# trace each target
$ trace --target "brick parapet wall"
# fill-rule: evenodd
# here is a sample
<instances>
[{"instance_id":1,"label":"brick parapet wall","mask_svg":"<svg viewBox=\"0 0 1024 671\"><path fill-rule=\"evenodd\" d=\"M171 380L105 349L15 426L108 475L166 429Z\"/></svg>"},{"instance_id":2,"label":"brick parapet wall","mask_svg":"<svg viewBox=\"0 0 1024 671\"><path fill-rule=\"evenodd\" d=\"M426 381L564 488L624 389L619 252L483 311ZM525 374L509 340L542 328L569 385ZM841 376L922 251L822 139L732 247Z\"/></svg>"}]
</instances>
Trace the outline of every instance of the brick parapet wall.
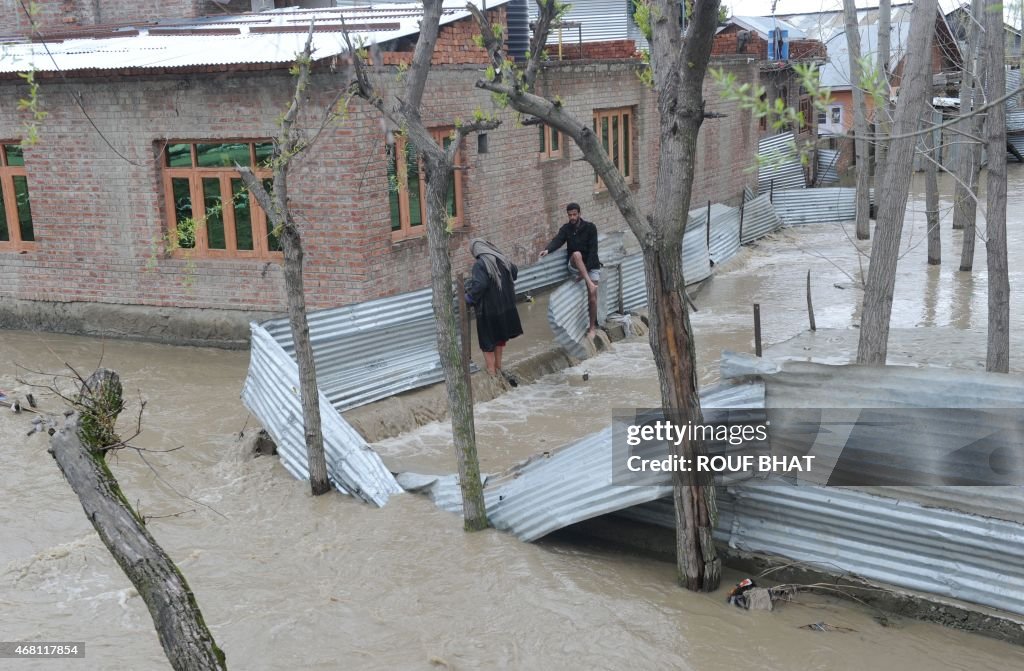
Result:
<instances>
[{"instance_id":1,"label":"brick parapet wall","mask_svg":"<svg viewBox=\"0 0 1024 671\"><path fill-rule=\"evenodd\" d=\"M278 263L252 260L166 258L153 250L165 230L161 167L154 156L165 140L263 139L275 135L277 117L291 95L292 80L284 71L123 78L111 84L94 78L54 82L43 89L42 103L50 114L40 127L41 141L25 150L37 245L24 255L0 250L0 298L279 311L285 308L282 273ZM313 309L350 303L429 286L429 265L424 237L397 243L391 241L385 154L385 130L377 111L355 102L343 123L330 127L292 171L290 198L304 235L308 306ZM475 88L479 66L436 67L428 81L423 118L429 126L450 125L457 116L469 118L475 109L498 112L503 126L489 133L487 154L479 154L475 137L466 141L464 170L466 230L452 236L455 272L469 269L468 240L477 236L491 239L521 265L529 265L564 220L565 202L581 202L584 216L606 232L626 228L608 193L596 191L593 171L568 142L562 158L546 161L536 154L538 127L517 125L510 110L494 110L489 94ZM537 83L540 91L560 96L567 110L588 122L594 109L633 106L635 114L634 188L642 208L652 207L659 142L654 94L642 86L631 63L564 62L548 64ZM726 102L707 84L707 110L728 116L703 122L693 207L707 200L736 202L743 185L751 182L756 133L749 114ZM17 139L21 132L17 84L0 82L0 140ZM336 77L322 72L313 81L309 108L299 122L312 134L337 82ZM90 115L125 161L110 149L77 108L67 105L67 86L79 92ZM756 65L726 63L745 82L756 76ZM385 68L380 81L395 87L394 69Z\"/></svg>"}]
</instances>

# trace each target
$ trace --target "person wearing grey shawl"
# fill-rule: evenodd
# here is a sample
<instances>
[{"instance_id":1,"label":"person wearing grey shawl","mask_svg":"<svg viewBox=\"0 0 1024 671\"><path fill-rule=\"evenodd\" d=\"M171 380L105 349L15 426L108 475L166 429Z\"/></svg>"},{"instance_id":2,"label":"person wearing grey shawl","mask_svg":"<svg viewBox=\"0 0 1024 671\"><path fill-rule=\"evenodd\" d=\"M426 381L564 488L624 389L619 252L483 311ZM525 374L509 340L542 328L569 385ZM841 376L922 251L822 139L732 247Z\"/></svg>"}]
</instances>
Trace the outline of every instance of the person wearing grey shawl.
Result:
<instances>
[{"instance_id":1,"label":"person wearing grey shawl","mask_svg":"<svg viewBox=\"0 0 1024 671\"><path fill-rule=\"evenodd\" d=\"M523 334L522 326L516 305L514 282L518 275L518 268L490 242L480 239L473 239L470 245L470 251L476 260L472 270L472 275L466 287L466 301L475 308L479 344L484 356L488 374L495 375L501 372L503 350L508 340Z\"/></svg>"}]
</instances>

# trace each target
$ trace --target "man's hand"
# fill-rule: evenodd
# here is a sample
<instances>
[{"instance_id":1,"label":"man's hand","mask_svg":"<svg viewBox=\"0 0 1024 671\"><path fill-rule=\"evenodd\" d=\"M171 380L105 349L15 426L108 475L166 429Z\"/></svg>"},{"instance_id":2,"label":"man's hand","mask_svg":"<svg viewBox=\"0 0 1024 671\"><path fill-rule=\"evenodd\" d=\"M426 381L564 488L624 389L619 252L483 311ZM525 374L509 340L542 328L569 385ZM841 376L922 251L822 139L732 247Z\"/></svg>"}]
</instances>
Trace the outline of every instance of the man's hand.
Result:
<instances>
[{"instance_id":1,"label":"man's hand","mask_svg":"<svg viewBox=\"0 0 1024 671\"><path fill-rule=\"evenodd\" d=\"M539 258L544 258L548 253L549 252L545 249L546 250L542 250L539 255Z\"/></svg>"}]
</instances>

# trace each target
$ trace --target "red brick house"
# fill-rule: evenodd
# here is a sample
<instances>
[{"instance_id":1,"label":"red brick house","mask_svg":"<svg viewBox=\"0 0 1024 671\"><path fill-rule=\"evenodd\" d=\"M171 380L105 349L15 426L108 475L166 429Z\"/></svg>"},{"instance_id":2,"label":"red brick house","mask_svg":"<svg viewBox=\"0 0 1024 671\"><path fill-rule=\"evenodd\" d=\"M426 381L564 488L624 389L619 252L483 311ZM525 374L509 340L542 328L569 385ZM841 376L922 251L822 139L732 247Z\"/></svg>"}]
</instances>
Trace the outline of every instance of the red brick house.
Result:
<instances>
[{"instance_id":1,"label":"red brick house","mask_svg":"<svg viewBox=\"0 0 1024 671\"><path fill-rule=\"evenodd\" d=\"M0 61L0 181L4 201L0 234L0 327L118 335L181 343L245 345L248 321L282 313L285 307L280 255L261 211L240 186L234 161L260 166L294 84L288 71L312 18L316 18L314 76L301 124L311 137L318 132L323 111L346 83L332 67L344 53L339 17L344 12L349 29L381 45L385 63L374 75L392 87L416 39L417 6L288 9L229 15L230 3L179 0L171 3L92 3L99 9L131 4L147 14L84 16L79 3L45 2L31 42L9 3L0 4L0 24L23 30ZM469 238L486 237L527 266L563 222L565 202L581 202L584 215L606 232L625 228L624 221L575 146L540 126L517 124L511 111L498 109L473 83L481 76L484 53L471 43L475 28L463 10L446 10L424 102L423 118L443 136L458 117L470 118L476 109L499 112L503 126L464 144L450 204L454 269L469 268ZM415 159L397 167L380 116L370 107L354 102L342 122L327 127L291 172L290 201L305 238L307 305L312 309L344 305L429 286L429 272ZM558 95L575 114L617 127L621 166L645 208L653 202L657 132L655 99L639 80L632 45L591 44L577 57L546 65L537 88ZM751 175L758 133L751 115L721 101L710 83L706 89L708 110L728 115L703 124L694 201L736 202ZM39 143L24 145L26 115L16 104L28 91L18 73L34 66L46 117L38 125ZM753 81L758 70L741 58L721 61L744 81ZM180 249L166 249L189 218L202 222ZM494 19L508 24L514 2L488 2ZM397 171L408 173L409 189L393 189Z\"/></svg>"}]
</instances>

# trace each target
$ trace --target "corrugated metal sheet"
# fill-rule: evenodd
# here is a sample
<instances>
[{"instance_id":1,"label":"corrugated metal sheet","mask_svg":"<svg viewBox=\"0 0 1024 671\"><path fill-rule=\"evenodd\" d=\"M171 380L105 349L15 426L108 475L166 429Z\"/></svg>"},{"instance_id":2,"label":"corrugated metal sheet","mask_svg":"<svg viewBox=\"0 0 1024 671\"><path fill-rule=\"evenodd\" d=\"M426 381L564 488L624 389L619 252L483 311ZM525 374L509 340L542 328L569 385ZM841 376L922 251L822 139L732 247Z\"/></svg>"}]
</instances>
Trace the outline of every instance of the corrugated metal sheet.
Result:
<instances>
[{"instance_id":1,"label":"corrugated metal sheet","mask_svg":"<svg viewBox=\"0 0 1024 671\"><path fill-rule=\"evenodd\" d=\"M751 552L767 552L832 570L845 571L893 585L959 599L1024 615L1024 565L1020 561L1024 548L1024 529L1018 524L873 496L866 493L839 489L749 483L730 488L734 496L729 546Z\"/></svg>"},{"instance_id":2,"label":"corrugated metal sheet","mask_svg":"<svg viewBox=\"0 0 1024 671\"><path fill-rule=\"evenodd\" d=\"M1006 111L1006 123L1007 133L1020 133L1024 132L1024 110Z\"/></svg>"},{"instance_id":3,"label":"corrugated metal sheet","mask_svg":"<svg viewBox=\"0 0 1024 671\"><path fill-rule=\"evenodd\" d=\"M1016 148L1018 152L1024 155L1024 134L1018 134L1014 135L1007 135L1007 141L1011 144Z\"/></svg>"},{"instance_id":4,"label":"corrugated metal sheet","mask_svg":"<svg viewBox=\"0 0 1024 671\"><path fill-rule=\"evenodd\" d=\"M774 555L816 566L829 573L850 573L887 584L1024 614L1024 565L1018 560L1024 550L1024 527L1016 523L954 511L923 507L911 502L844 489L747 482L718 489L719 520L715 532L715 539L741 551ZM674 514L671 499L665 498L622 511L616 515L674 529Z\"/></svg>"},{"instance_id":5,"label":"corrugated metal sheet","mask_svg":"<svg viewBox=\"0 0 1024 671\"><path fill-rule=\"evenodd\" d=\"M316 311L308 314L310 337L317 368L318 383L326 398L339 412L405 391L441 381L442 373L436 346L436 328L431 301L431 289L424 289L390 297L342 307ZM295 355L288 318L278 318L261 324L290 357Z\"/></svg>"},{"instance_id":6,"label":"corrugated metal sheet","mask_svg":"<svg viewBox=\"0 0 1024 671\"><path fill-rule=\"evenodd\" d=\"M747 355L727 352L723 354L720 368L723 379L734 379L756 374L766 381L769 408L819 408L825 403L816 390L828 389L828 408L921 408L925 409L1024 408L1024 380L1021 376L939 368L834 366L798 361L776 362ZM942 492L944 507L980 514L975 487L899 487L899 497L930 505L935 504L936 492ZM988 515L997 517L1011 515L1008 519L1024 519L1024 488L1006 489L990 487L985 490L994 494L1000 490L1003 504ZM946 463L929 460L923 452L913 466L921 473L922 480L949 475ZM942 445L946 434L955 435L961 431L957 427L935 421L935 445ZM904 442L912 443L931 429L904 423L903 430L909 434ZM867 442L858 446L863 450L885 450Z\"/></svg>"},{"instance_id":7,"label":"corrugated metal sheet","mask_svg":"<svg viewBox=\"0 0 1024 671\"><path fill-rule=\"evenodd\" d=\"M742 245L760 238L777 230L782 226L782 222L771 202L767 192L755 198L748 198L744 204L744 209L740 234Z\"/></svg>"},{"instance_id":8,"label":"corrugated metal sheet","mask_svg":"<svg viewBox=\"0 0 1024 671\"><path fill-rule=\"evenodd\" d=\"M710 243L710 258L715 264L719 264L731 258L737 253L740 247L739 231L740 219L740 209L721 205L714 205L712 209Z\"/></svg>"},{"instance_id":9,"label":"corrugated metal sheet","mask_svg":"<svg viewBox=\"0 0 1024 671\"><path fill-rule=\"evenodd\" d=\"M816 223L836 223L856 219L856 190L852 188L832 187L810 189L798 189L783 191L775 190L773 204L785 225L796 225Z\"/></svg>"},{"instance_id":10,"label":"corrugated metal sheet","mask_svg":"<svg viewBox=\"0 0 1024 671\"><path fill-rule=\"evenodd\" d=\"M1021 74L1020 70L1007 67L1005 75L1005 89L1007 94L1020 88L1021 82ZM1012 96L1006 100L1007 115L1018 111L1018 96Z\"/></svg>"},{"instance_id":11,"label":"corrugated metal sheet","mask_svg":"<svg viewBox=\"0 0 1024 671\"><path fill-rule=\"evenodd\" d=\"M531 541L574 523L662 497L671 493L671 484L667 477L664 486L624 486L612 482L612 428L608 428L572 443L535 456L501 474L487 478L484 491L489 519L496 528L509 531L523 540ZM760 384L721 385L701 393L702 405L708 408L756 408L763 403L763 388ZM428 494L440 506L454 512L462 509L456 476L435 478L401 474L400 481Z\"/></svg>"},{"instance_id":12,"label":"corrugated metal sheet","mask_svg":"<svg viewBox=\"0 0 1024 671\"><path fill-rule=\"evenodd\" d=\"M533 265L520 269L515 284L517 294L522 294L534 291L541 288L554 285L567 279L569 275L567 264L567 254L564 247L546 256Z\"/></svg>"},{"instance_id":13,"label":"corrugated metal sheet","mask_svg":"<svg viewBox=\"0 0 1024 671\"><path fill-rule=\"evenodd\" d=\"M630 38L628 26L632 22L628 13L629 5L619 0L588 0L571 4L569 11L562 17L565 24L579 24L580 28L567 26L561 30L562 49L568 51L578 44L581 35L584 42L615 40ZM547 44L556 46L559 41L559 30L552 27ZM539 8L535 2L529 2L530 21L535 21L539 14ZM557 51L548 48L551 58L557 59Z\"/></svg>"},{"instance_id":14,"label":"corrugated metal sheet","mask_svg":"<svg viewBox=\"0 0 1024 671\"><path fill-rule=\"evenodd\" d=\"M759 167L758 172L758 194L767 194L773 190L777 192L786 189L798 189L806 186L803 166L793 147L794 135L791 131L760 140L758 152Z\"/></svg>"},{"instance_id":15,"label":"corrugated metal sheet","mask_svg":"<svg viewBox=\"0 0 1024 671\"><path fill-rule=\"evenodd\" d=\"M261 422L276 443L283 466L299 480L308 480L308 459L305 443L297 366L294 360L264 328L252 323L252 340L249 369L241 395L243 403ZM320 408L324 446L329 478L338 490L383 507L390 495L402 492L401 488L377 455L354 429L332 408L321 393Z\"/></svg>"},{"instance_id":16,"label":"corrugated metal sheet","mask_svg":"<svg viewBox=\"0 0 1024 671\"><path fill-rule=\"evenodd\" d=\"M587 287L583 281L578 282L570 281L561 285L550 295L548 309L548 322L557 343L574 358L587 359L588 353L583 341L589 326L589 313ZM598 287L598 323L602 324L607 316L605 305L607 291L604 282L599 282Z\"/></svg>"},{"instance_id":17,"label":"corrugated metal sheet","mask_svg":"<svg viewBox=\"0 0 1024 671\"><path fill-rule=\"evenodd\" d=\"M711 268L710 257L707 244L707 219L704 209L699 212L695 210L690 212L690 216L683 237L682 254L683 276L687 285L702 281L711 275Z\"/></svg>"},{"instance_id":18,"label":"corrugated metal sheet","mask_svg":"<svg viewBox=\"0 0 1024 671\"><path fill-rule=\"evenodd\" d=\"M817 180L818 184L826 185L836 183L839 179L838 175L837 164L841 152L837 150L817 149Z\"/></svg>"},{"instance_id":19,"label":"corrugated metal sheet","mask_svg":"<svg viewBox=\"0 0 1024 671\"><path fill-rule=\"evenodd\" d=\"M90 39L75 38L73 32L46 43L19 43L4 45L4 58L0 58L0 73L32 70L69 72L79 70L134 68L169 68L208 65L266 63L291 63L303 48L309 23L315 20L318 27L313 39L314 60L326 58L348 51L341 31L343 16L354 42L381 43L418 33L423 10L419 3L385 4L375 7L354 7L319 9L292 8L249 14L207 17L190 20L143 21L136 24L113 27L97 36L97 28L89 29ZM468 17L465 3L447 1L441 20L442 25ZM487 5L492 8L504 4L509 0L493 0Z\"/></svg>"},{"instance_id":20,"label":"corrugated metal sheet","mask_svg":"<svg viewBox=\"0 0 1024 671\"><path fill-rule=\"evenodd\" d=\"M623 259L620 266L623 288L623 309L628 312L637 310L647 305L646 278L643 258L643 254L636 254Z\"/></svg>"}]
</instances>

